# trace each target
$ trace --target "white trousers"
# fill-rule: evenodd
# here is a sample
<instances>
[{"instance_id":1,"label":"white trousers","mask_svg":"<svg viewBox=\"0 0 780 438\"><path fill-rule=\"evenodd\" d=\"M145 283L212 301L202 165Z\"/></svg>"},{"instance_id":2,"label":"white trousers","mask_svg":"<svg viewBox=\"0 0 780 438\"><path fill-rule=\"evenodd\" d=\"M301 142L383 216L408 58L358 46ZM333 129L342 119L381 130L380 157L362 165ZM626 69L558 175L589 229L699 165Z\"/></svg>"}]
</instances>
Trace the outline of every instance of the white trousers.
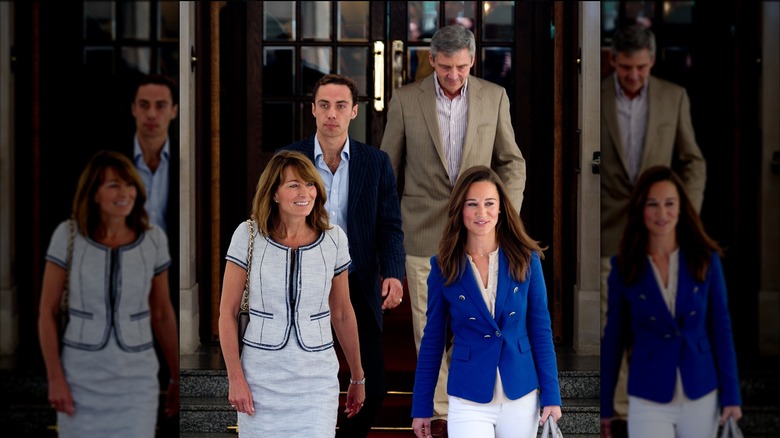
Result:
<instances>
[{"instance_id":1,"label":"white trousers","mask_svg":"<svg viewBox=\"0 0 780 438\"><path fill-rule=\"evenodd\" d=\"M628 437L633 438L712 438L716 437L718 425L718 406L717 391L715 390L698 399L667 403L657 403L642 398L629 395L628 416Z\"/></svg>"},{"instance_id":2,"label":"white trousers","mask_svg":"<svg viewBox=\"0 0 780 438\"><path fill-rule=\"evenodd\" d=\"M411 303L413 330L417 352L419 355L420 344L427 321L426 313L428 300L427 279L431 269L430 257L422 257L406 255L406 274ZM447 420L448 404L447 385L449 368L451 356L451 347L444 352L434 393L434 410L432 419L436 420L440 419Z\"/></svg>"},{"instance_id":3,"label":"white trousers","mask_svg":"<svg viewBox=\"0 0 780 438\"><path fill-rule=\"evenodd\" d=\"M483 404L475 403L451 396L449 397L448 434L449 438L533 438L537 436L540 418L540 404L537 391L533 391L524 396L507 403Z\"/></svg>"}]
</instances>

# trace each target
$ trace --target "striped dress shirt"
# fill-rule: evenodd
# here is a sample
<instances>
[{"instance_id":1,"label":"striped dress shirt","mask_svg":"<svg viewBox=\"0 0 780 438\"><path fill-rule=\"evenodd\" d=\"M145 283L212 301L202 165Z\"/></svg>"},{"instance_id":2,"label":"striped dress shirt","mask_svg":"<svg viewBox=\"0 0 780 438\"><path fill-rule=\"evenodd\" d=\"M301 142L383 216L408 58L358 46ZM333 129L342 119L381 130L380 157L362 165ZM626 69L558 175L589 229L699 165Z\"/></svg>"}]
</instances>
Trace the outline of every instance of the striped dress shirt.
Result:
<instances>
[{"instance_id":1,"label":"striped dress shirt","mask_svg":"<svg viewBox=\"0 0 780 438\"><path fill-rule=\"evenodd\" d=\"M637 179L641 164L644 142L647 128L648 106L649 100L647 91L649 81L646 81L639 93L634 99L629 99L622 90L617 75L614 75L616 91L616 108L621 140L625 153L626 163L632 183Z\"/></svg>"},{"instance_id":2,"label":"striped dress shirt","mask_svg":"<svg viewBox=\"0 0 780 438\"><path fill-rule=\"evenodd\" d=\"M437 108L437 115L442 144L448 161L448 171L451 183L454 186L459 173L461 159L467 124L468 106L467 81L460 91L460 95L452 99L446 96L439 83L438 77L434 71Z\"/></svg>"}]
</instances>

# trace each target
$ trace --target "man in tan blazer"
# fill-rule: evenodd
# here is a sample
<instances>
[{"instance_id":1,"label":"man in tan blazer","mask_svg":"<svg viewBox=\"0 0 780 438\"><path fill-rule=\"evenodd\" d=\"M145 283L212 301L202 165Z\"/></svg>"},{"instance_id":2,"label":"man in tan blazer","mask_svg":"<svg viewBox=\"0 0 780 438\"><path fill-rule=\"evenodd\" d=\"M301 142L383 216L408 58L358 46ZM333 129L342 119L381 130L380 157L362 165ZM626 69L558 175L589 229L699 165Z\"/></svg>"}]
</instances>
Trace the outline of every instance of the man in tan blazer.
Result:
<instances>
[{"instance_id":1,"label":"man in tan blazer","mask_svg":"<svg viewBox=\"0 0 780 438\"><path fill-rule=\"evenodd\" d=\"M428 77L395 90L389 105L388 118L381 147L389 155L401 194L401 207L406 254L406 272L411 301L415 340L418 351L426 322L427 296L427 278L430 271L430 257L437 253L447 215L447 206L452 189L459 174L475 164L493 167L505 184L514 207L520 210L525 183L525 162L516 143L509 112L510 103L504 88L468 75L474 62L475 42L472 32L458 24L439 29L432 38L429 61L435 72ZM445 357L439 375L434 407L433 436L446 436L447 397L446 384L449 360Z\"/></svg>"},{"instance_id":2,"label":"man in tan blazer","mask_svg":"<svg viewBox=\"0 0 780 438\"><path fill-rule=\"evenodd\" d=\"M696 142L690 114L690 104L685 88L654 77L649 74L655 60L656 45L653 33L643 25L637 24L620 29L613 37L610 62L615 72L604 79L601 88L601 301L602 330L606 321L607 279L610 270L609 259L616 254L627 219L629 197L637 178L647 168L657 165L665 165L674 169L684 182L693 206L699 211L702 204L706 178L706 162ZM625 419L627 412L627 397L625 393L625 365L622 369L615 400L616 415Z\"/></svg>"}]
</instances>

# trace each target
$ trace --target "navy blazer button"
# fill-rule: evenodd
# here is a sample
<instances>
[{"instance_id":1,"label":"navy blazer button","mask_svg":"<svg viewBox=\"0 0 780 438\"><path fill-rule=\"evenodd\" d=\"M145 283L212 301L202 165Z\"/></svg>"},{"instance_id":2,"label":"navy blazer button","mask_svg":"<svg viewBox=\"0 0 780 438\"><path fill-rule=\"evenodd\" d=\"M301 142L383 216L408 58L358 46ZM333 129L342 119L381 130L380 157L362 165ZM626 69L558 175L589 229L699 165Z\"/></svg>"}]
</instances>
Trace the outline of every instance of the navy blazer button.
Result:
<instances>
[{"instance_id":1,"label":"navy blazer button","mask_svg":"<svg viewBox=\"0 0 780 438\"><path fill-rule=\"evenodd\" d=\"M688 314L691 316L692 316L696 315L696 311L692 311Z\"/></svg>"},{"instance_id":2,"label":"navy blazer button","mask_svg":"<svg viewBox=\"0 0 780 438\"><path fill-rule=\"evenodd\" d=\"M511 312L510 312L509 316L513 316L517 313L513 311Z\"/></svg>"},{"instance_id":3,"label":"navy blazer button","mask_svg":"<svg viewBox=\"0 0 780 438\"><path fill-rule=\"evenodd\" d=\"M475 321L477 319L474 317L469 317L470 322L471 321Z\"/></svg>"},{"instance_id":4,"label":"navy blazer button","mask_svg":"<svg viewBox=\"0 0 780 438\"><path fill-rule=\"evenodd\" d=\"M487 334L483 336L485 337L483 338L487 338L485 339L490 338L492 337L488 334Z\"/></svg>"},{"instance_id":5,"label":"navy blazer button","mask_svg":"<svg viewBox=\"0 0 780 438\"><path fill-rule=\"evenodd\" d=\"M642 300L646 300L646 296L644 294L640 294L639 297Z\"/></svg>"},{"instance_id":6,"label":"navy blazer button","mask_svg":"<svg viewBox=\"0 0 780 438\"><path fill-rule=\"evenodd\" d=\"M652 316L650 316L649 319L651 321L655 321L656 319L656 317Z\"/></svg>"},{"instance_id":7,"label":"navy blazer button","mask_svg":"<svg viewBox=\"0 0 780 438\"><path fill-rule=\"evenodd\" d=\"M460 295L458 298L460 299L458 300L465 301L465 297L464 295Z\"/></svg>"},{"instance_id":8,"label":"navy blazer button","mask_svg":"<svg viewBox=\"0 0 780 438\"><path fill-rule=\"evenodd\" d=\"M665 333L664 338L669 339L672 337L671 334L666 334Z\"/></svg>"},{"instance_id":9,"label":"navy blazer button","mask_svg":"<svg viewBox=\"0 0 780 438\"><path fill-rule=\"evenodd\" d=\"M517 286L515 287L514 288L513 293L517 293L519 288Z\"/></svg>"},{"instance_id":10,"label":"navy blazer button","mask_svg":"<svg viewBox=\"0 0 780 438\"><path fill-rule=\"evenodd\" d=\"M501 336L501 332L500 331L496 331L495 334L498 338L499 337Z\"/></svg>"},{"instance_id":11,"label":"navy blazer button","mask_svg":"<svg viewBox=\"0 0 780 438\"><path fill-rule=\"evenodd\" d=\"M696 285L693 290L694 293L697 293L699 289L698 285L697 287Z\"/></svg>"}]
</instances>

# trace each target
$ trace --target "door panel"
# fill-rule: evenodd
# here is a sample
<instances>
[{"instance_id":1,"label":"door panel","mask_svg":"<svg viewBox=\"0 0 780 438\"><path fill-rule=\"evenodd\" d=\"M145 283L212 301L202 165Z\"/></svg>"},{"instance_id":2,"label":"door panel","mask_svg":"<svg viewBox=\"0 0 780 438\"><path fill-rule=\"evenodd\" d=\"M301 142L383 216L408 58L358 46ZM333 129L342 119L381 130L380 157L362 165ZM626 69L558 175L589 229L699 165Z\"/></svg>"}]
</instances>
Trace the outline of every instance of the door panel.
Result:
<instances>
[{"instance_id":1,"label":"door panel","mask_svg":"<svg viewBox=\"0 0 780 438\"><path fill-rule=\"evenodd\" d=\"M560 229L576 229L576 217L565 213L552 199L576 200L560 169L578 151L578 145L555 136L555 110L563 108L564 116L576 121L576 96L553 99L556 76L553 37L553 6L547 2L482 2L430 1L386 2L227 2L223 29L222 50L226 51L221 84L224 103L221 138L224 149L222 165L222 223L235 224L246 218L257 181L268 159L277 148L312 135L316 130L311 111L311 86L323 75L333 71L352 77L359 85L358 116L350 125L350 137L380 147L386 119L386 109L394 88L425 78L432 70L427 57L430 38L437 29L447 24L460 23L473 30L478 41L472 73L506 88L517 142L527 162L526 194L521 214L531 236L549 248L544 265L557 343L570 339L570 329L560 324L572 302L569 291L573 290L571 276L562 276L562 259L551 255L568 253ZM374 71L374 42L382 42L385 56ZM221 255L229 244L232 228L221 230ZM374 109L375 94L383 98L384 110ZM374 89L378 76L384 76L384 89ZM577 7L568 7L569 16L576 18Z\"/></svg>"}]
</instances>

